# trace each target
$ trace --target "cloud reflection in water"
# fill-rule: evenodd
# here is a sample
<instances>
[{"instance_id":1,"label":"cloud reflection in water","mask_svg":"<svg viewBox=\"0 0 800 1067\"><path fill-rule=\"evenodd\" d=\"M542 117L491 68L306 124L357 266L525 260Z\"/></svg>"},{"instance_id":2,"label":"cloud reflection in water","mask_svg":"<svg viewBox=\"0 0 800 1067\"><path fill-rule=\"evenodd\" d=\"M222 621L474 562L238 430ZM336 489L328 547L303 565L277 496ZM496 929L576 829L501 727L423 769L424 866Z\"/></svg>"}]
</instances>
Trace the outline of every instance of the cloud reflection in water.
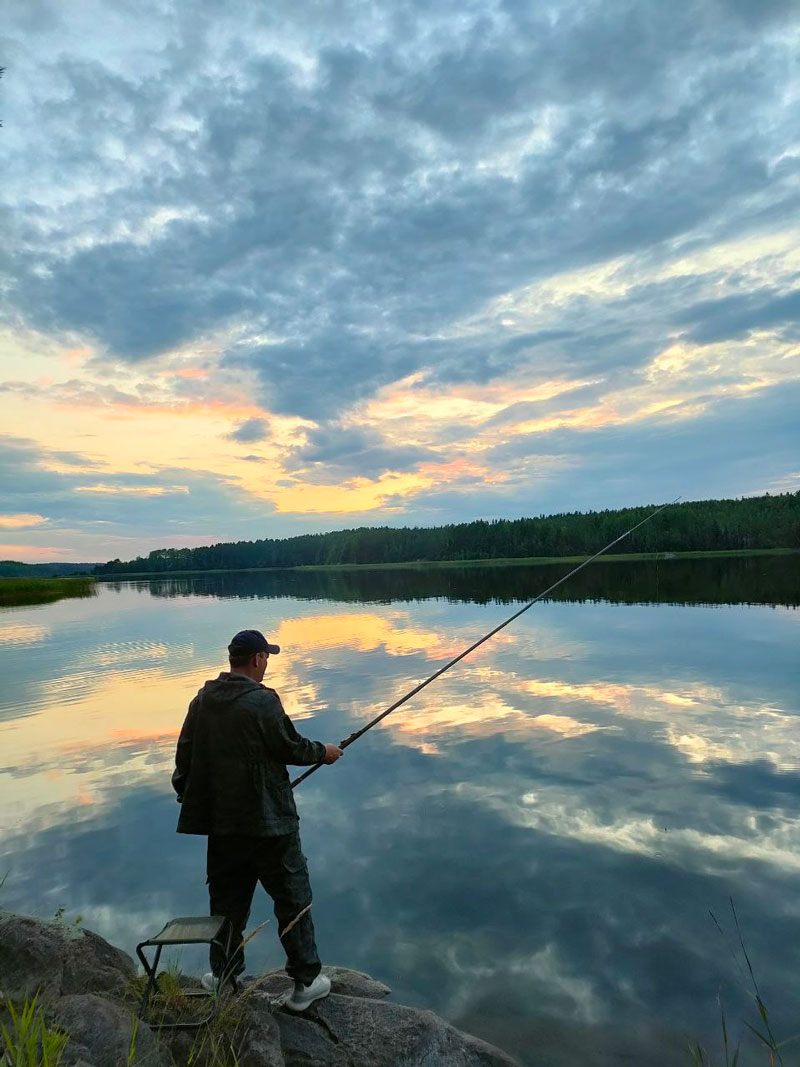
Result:
<instances>
[{"instance_id":1,"label":"cloud reflection in water","mask_svg":"<svg viewBox=\"0 0 800 1067\"><path fill-rule=\"evenodd\" d=\"M796 692L791 685L796 617L790 609L546 603L425 691L297 792L315 889L320 944L326 959L374 972L393 985L398 999L429 1006L535 1063L534 1049L560 1067L587 1056L638 1055L653 1064L681 1062L685 1036L714 1036L716 991L722 986L732 1017L748 1014L724 945L706 917L735 895L750 949L786 1033L797 1010L791 953L800 925L795 905L798 860ZM270 678L307 735L324 739L343 737L509 613L504 605L428 599L365 604L293 599L262 601L195 596L153 597L148 585L103 589L100 598L18 610L6 625L25 638L0 648L5 678L0 742L4 756L4 906L49 915L61 904L84 914L86 923L128 948L172 914L204 911L203 841L174 835L176 808L169 786L174 744L188 700L204 679L217 673L228 636L243 625L262 625L286 650L270 663ZM281 962L272 929L252 945L253 968ZM266 901L259 897L251 923L269 917Z\"/></svg>"}]
</instances>

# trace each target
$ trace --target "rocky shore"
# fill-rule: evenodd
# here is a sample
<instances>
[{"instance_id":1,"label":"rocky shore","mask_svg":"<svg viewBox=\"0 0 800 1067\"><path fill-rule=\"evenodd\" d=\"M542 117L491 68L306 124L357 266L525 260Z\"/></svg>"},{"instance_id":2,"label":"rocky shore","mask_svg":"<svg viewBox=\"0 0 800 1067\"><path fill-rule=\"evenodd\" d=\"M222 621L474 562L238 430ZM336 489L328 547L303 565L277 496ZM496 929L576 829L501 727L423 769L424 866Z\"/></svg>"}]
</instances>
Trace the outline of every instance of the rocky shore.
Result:
<instances>
[{"instance_id":1,"label":"rocky shore","mask_svg":"<svg viewBox=\"0 0 800 1067\"><path fill-rule=\"evenodd\" d=\"M291 982L282 970L260 976L236 995L225 997L215 1020L201 1031L160 1030L153 1017L167 1017L159 1002L166 998L173 1014L200 1002L184 996L197 988L196 979L167 976L165 992L152 1006L147 1023L136 1018L142 979L132 958L88 929L69 923L0 912L0 1015L11 1031L9 1002L18 1008L38 994L37 1006L49 1032L69 1034L60 1062L65 1067L248 1067L518 1067L515 1061L497 1048L457 1030L431 1012L392 1003L388 986L364 974L341 967L324 968L332 982L332 994L298 1017L283 1009L279 1000Z\"/></svg>"}]
</instances>

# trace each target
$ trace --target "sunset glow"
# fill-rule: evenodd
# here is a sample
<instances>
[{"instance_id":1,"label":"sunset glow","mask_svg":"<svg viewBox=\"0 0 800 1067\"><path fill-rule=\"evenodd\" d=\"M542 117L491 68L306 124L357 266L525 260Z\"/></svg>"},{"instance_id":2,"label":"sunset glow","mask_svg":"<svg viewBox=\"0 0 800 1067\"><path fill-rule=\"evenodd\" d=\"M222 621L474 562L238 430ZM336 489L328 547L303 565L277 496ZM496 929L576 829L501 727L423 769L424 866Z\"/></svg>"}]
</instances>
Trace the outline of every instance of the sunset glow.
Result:
<instances>
[{"instance_id":1,"label":"sunset glow","mask_svg":"<svg viewBox=\"0 0 800 1067\"><path fill-rule=\"evenodd\" d=\"M750 495L795 490L800 371L796 332L800 234L792 207L798 98L784 80L797 38L788 10L762 22L721 7L715 34L700 19L680 29L654 8L639 24L585 2L533 30L502 9L416 13L404 45L357 7L314 31L301 13L203 11L203 32L236 54L239 73L222 101L214 91L217 50L188 44L192 4L180 20L159 0L150 22L119 9L112 41L104 24L71 7L58 13L75 51L67 66L49 20L10 14L6 32L27 65L3 78L7 280L0 343L4 529L19 532L2 551L17 560L130 558L163 547L274 537L364 525L416 526L634 505L658 500ZM627 42L614 63L585 49L609 33ZM341 95L333 55L362 63Z\"/></svg>"}]
</instances>

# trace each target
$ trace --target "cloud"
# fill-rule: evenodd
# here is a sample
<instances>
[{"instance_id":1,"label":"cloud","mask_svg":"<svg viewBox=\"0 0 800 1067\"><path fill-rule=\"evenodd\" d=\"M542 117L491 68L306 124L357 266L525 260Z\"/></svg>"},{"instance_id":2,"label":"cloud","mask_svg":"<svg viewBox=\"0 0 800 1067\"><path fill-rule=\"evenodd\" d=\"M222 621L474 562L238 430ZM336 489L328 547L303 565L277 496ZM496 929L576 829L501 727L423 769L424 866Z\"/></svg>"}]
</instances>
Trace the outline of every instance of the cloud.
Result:
<instances>
[{"instance_id":1,"label":"cloud","mask_svg":"<svg viewBox=\"0 0 800 1067\"><path fill-rule=\"evenodd\" d=\"M348 428L332 424L323 426L309 432L306 443L294 452L294 460L307 478L313 479L315 469L320 470L320 476L328 480L357 477L375 479L389 471L398 472L416 469L421 463L439 458L430 450L422 447L391 445L376 430L353 426ZM311 475L306 468L311 468Z\"/></svg>"},{"instance_id":2,"label":"cloud","mask_svg":"<svg viewBox=\"0 0 800 1067\"><path fill-rule=\"evenodd\" d=\"M19 351L3 361L0 403L92 412L92 484L120 486L114 505L157 487L153 502L171 507L170 485L189 485L192 508L201 483L225 500L235 468L244 499L231 511L231 536L246 536L258 514L344 514L419 520L498 515L556 503L635 502L650 474L641 467L652 437L669 446L665 422L693 424L716 465L702 477L678 444L665 463L658 496L687 479L713 493L752 491L756 465L720 455L708 441L716 405L737 392L745 409L759 392L798 378L792 350L797 338L798 103L785 88L799 25L792 3L691 2L677 9L583 0L545 10L504 3L456 10L445 0L385 13L357 4L309 20L289 5L240 4L234 12L154 0L142 12L114 11L111 23L43 1L31 9L13 6L6 25L12 62L3 84L9 165L0 198L5 220L3 318ZM106 435L113 419L143 420L143 453L159 476L119 481L103 463ZM772 456L759 446L762 467L777 485L790 475L783 446ZM53 483L67 519L89 481ZM271 470L227 447L270 440ZM208 417L202 429L153 422L153 412ZM160 434L187 441L168 461L155 453ZM630 424L611 463L607 431ZM54 463L68 460L43 430L40 444ZM21 491L20 512L48 511ZM579 450L601 439L599 463ZM401 416L389 401L401 395L413 409Z\"/></svg>"},{"instance_id":3,"label":"cloud","mask_svg":"<svg viewBox=\"0 0 800 1067\"><path fill-rule=\"evenodd\" d=\"M71 554L69 549L55 545L32 545L25 543L6 543L0 545L0 557L5 560L10 560L24 562L42 562L57 561Z\"/></svg>"},{"instance_id":4,"label":"cloud","mask_svg":"<svg viewBox=\"0 0 800 1067\"><path fill-rule=\"evenodd\" d=\"M118 495L151 496L160 496L168 494L189 494L189 486L181 485L155 486L149 485L131 485L125 486L102 484L97 484L90 486L75 486L74 491L78 493L88 493Z\"/></svg>"},{"instance_id":5,"label":"cloud","mask_svg":"<svg viewBox=\"0 0 800 1067\"><path fill-rule=\"evenodd\" d=\"M14 225L17 285L11 302L24 317L49 329L65 327L92 337L116 357L138 362L237 321L277 331L286 340L249 353L276 411L319 412L320 389L337 411L388 381L425 364L425 346L411 341L479 308L483 301L558 268L651 248L698 225L724 225L741 198L777 197L781 182L768 186L768 163L783 147L793 119L779 110L780 80L772 73L787 44L742 19L740 9L723 7L632 13L626 5L577 4L552 21L540 13L493 9L454 20L445 4L417 14L402 50L355 8L319 42L287 11L268 53L249 43L276 29L276 14L249 9L237 25L222 15L176 26L166 51L147 32L132 32L129 46L143 66L99 61L91 44L59 67L43 53L33 81L46 96L68 90L73 104L54 108L56 154L44 152L43 129L18 162L29 173L30 153L38 152L37 193L54 186L56 157L65 187L92 184L97 209L92 216L79 195L43 216L28 199ZM189 34L217 39L217 63L237 52L237 77L213 76L204 48L186 48ZM20 196L23 170L13 176L10 195ZM19 121L32 99L19 90ZM773 124L758 121L772 107ZM91 110L92 128L80 121Z\"/></svg>"},{"instance_id":6,"label":"cloud","mask_svg":"<svg viewBox=\"0 0 800 1067\"><path fill-rule=\"evenodd\" d=\"M262 418L252 418L245 421L238 426L236 430L227 435L228 439L243 443L250 443L259 441L269 436L269 425L266 419Z\"/></svg>"},{"instance_id":7,"label":"cloud","mask_svg":"<svg viewBox=\"0 0 800 1067\"><path fill-rule=\"evenodd\" d=\"M694 325L688 336L698 344L706 344L744 336L754 330L766 330L779 326L800 323L800 288L790 293L780 294L773 291L759 291L729 296L716 300L704 301L687 309L675 319L678 323ZM800 334L797 329L794 334L795 340Z\"/></svg>"},{"instance_id":8,"label":"cloud","mask_svg":"<svg viewBox=\"0 0 800 1067\"><path fill-rule=\"evenodd\" d=\"M114 557L131 558L153 548L212 543L226 538L220 535L220 516L225 516L224 523L242 524L256 536L265 536L265 523L274 511L263 499L254 501L241 491L236 479L201 470L152 469L146 474L115 472L112 481L87 484L85 471L54 461L52 454L30 440L0 436L0 493L10 514L48 515L41 527L30 526L26 546L40 559L44 548L49 553L59 537L72 547L66 553L73 559L101 561ZM65 550L59 549L55 556L63 558ZM24 546L19 545L14 549L21 555ZM287 532L295 532L289 522Z\"/></svg>"},{"instance_id":9,"label":"cloud","mask_svg":"<svg viewBox=\"0 0 800 1067\"><path fill-rule=\"evenodd\" d=\"M36 514L23 514L8 514L0 515L0 528L11 529L33 527L41 525L48 521L46 517Z\"/></svg>"}]
</instances>

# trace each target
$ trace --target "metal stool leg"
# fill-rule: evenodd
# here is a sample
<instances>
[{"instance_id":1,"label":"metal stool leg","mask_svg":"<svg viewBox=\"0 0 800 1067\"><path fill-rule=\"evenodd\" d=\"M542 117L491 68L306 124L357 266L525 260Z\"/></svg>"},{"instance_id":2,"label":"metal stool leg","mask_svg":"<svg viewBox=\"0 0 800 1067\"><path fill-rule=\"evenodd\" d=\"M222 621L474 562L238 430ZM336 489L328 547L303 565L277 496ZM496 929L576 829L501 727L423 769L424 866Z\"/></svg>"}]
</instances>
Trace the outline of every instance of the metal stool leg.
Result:
<instances>
[{"instance_id":1,"label":"metal stool leg","mask_svg":"<svg viewBox=\"0 0 800 1067\"><path fill-rule=\"evenodd\" d=\"M139 1017L142 1018L146 1010L151 994L157 990L157 975L158 967L163 945L156 945L156 950L152 966L147 960L141 945L137 946L137 954L144 967L148 979L146 985L140 1004Z\"/></svg>"}]
</instances>

